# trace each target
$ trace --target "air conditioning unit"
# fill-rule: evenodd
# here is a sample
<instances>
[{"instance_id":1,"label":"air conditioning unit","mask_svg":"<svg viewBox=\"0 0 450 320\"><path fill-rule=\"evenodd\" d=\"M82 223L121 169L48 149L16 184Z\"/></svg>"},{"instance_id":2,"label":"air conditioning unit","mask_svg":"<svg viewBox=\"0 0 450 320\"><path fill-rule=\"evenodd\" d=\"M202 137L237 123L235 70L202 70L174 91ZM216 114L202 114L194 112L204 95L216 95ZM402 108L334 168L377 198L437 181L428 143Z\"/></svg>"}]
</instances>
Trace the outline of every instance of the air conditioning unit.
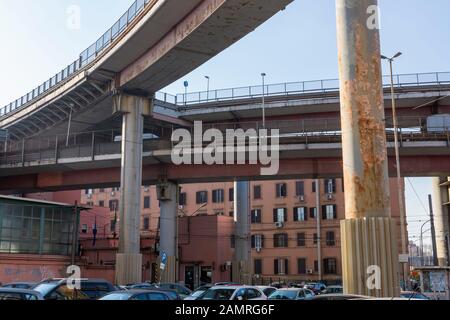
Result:
<instances>
[{"instance_id":1,"label":"air conditioning unit","mask_svg":"<svg viewBox=\"0 0 450 320\"><path fill-rule=\"evenodd\" d=\"M257 247L256 250L257 253L259 253L263 250L262 249L261 247Z\"/></svg>"},{"instance_id":2,"label":"air conditioning unit","mask_svg":"<svg viewBox=\"0 0 450 320\"><path fill-rule=\"evenodd\" d=\"M275 225L277 228L281 228L284 227L284 222L276 222Z\"/></svg>"},{"instance_id":3,"label":"air conditioning unit","mask_svg":"<svg viewBox=\"0 0 450 320\"><path fill-rule=\"evenodd\" d=\"M315 272L311 269L308 269L307 272L308 274L312 274Z\"/></svg>"},{"instance_id":4,"label":"air conditioning unit","mask_svg":"<svg viewBox=\"0 0 450 320\"><path fill-rule=\"evenodd\" d=\"M298 197L300 202L305 202L305 196L301 195Z\"/></svg>"},{"instance_id":5,"label":"air conditioning unit","mask_svg":"<svg viewBox=\"0 0 450 320\"><path fill-rule=\"evenodd\" d=\"M113 190L111 193L112 198L113 197L115 196L115 192Z\"/></svg>"},{"instance_id":6,"label":"air conditioning unit","mask_svg":"<svg viewBox=\"0 0 450 320\"><path fill-rule=\"evenodd\" d=\"M334 195L330 193L327 195L327 199L331 201L332 200L334 200Z\"/></svg>"}]
</instances>

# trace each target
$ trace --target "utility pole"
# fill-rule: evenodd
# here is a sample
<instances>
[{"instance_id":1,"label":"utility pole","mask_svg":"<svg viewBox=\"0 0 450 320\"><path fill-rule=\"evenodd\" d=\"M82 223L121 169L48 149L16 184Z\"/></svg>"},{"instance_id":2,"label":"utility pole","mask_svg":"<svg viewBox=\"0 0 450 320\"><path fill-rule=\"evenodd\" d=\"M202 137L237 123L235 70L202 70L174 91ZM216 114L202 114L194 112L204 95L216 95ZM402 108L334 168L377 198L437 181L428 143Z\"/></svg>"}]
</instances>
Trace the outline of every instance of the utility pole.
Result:
<instances>
[{"instance_id":1,"label":"utility pole","mask_svg":"<svg viewBox=\"0 0 450 320\"><path fill-rule=\"evenodd\" d=\"M431 234L432 238L433 258L433 264L434 266L438 266L437 250L436 239L435 227L434 222L434 218L432 204L432 198L431 193L428 197L429 202L430 214Z\"/></svg>"},{"instance_id":2,"label":"utility pole","mask_svg":"<svg viewBox=\"0 0 450 320\"><path fill-rule=\"evenodd\" d=\"M321 231L321 225L320 204L320 182L317 178L315 182L316 186L316 210L317 232L317 249L318 265L319 281L323 280L322 279L322 252Z\"/></svg>"}]
</instances>

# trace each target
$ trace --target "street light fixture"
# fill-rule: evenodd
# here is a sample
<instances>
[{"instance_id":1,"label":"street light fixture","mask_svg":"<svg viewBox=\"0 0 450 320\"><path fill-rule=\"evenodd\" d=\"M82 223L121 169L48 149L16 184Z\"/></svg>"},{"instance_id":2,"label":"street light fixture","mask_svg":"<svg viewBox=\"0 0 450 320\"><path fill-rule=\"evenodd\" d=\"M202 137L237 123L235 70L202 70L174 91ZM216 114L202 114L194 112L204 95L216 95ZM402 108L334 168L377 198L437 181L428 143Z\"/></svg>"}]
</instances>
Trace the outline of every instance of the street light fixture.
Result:
<instances>
[{"instance_id":1,"label":"street light fixture","mask_svg":"<svg viewBox=\"0 0 450 320\"><path fill-rule=\"evenodd\" d=\"M393 71L393 64L394 60L403 54L399 52L390 58L383 55L381 55L381 58L388 61L390 66L391 93L392 105L392 112L394 131L394 144L396 160L397 178L398 200L400 214L402 249L402 254L406 254L407 246L406 247L405 220L405 209L402 192L401 184L401 172L399 152L398 131L398 122L396 110L396 104L394 84ZM407 265L403 264L403 273L405 282L406 284L406 266Z\"/></svg>"},{"instance_id":2,"label":"street light fixture","mask_svg":"<svg viewBox=\"0 0 450 320\"><path fill-rule=\"evenodd\" d=\"M424 264L424 258L423 253L424 255L423 248L423 228L427 223L431 222L431 218L430 220L425 221L422 225L420 229L421 230L420 235L420 256L421 266L425 265Z\"/></svg>"},{"instance_id":3,"label":"street light fixture","mask_svg":"<svg viewBox=\"0 0 450 320\"><path fill-rule=\"evenodd\" d=\"M265 130L266 126L266 122L265 107L265 81L266 73L261 73L262 81L262 115L263 127Z\"/></svg>"}]
</instances>

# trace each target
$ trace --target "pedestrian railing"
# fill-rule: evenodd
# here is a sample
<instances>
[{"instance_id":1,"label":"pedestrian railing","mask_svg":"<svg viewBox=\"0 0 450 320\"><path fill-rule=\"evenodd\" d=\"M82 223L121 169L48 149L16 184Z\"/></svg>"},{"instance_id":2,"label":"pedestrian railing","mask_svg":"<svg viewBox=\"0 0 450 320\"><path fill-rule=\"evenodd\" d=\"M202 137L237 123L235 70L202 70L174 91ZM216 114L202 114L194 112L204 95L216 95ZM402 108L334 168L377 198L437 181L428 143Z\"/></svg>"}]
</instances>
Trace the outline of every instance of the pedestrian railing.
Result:
<instances>
[{"instance_id":1,"label":"pedestrian railing","mask_svg":"<svg viewBox=\"0 0 450 320\"><path fill-rule=\"evenodd\" d=\"M53 164L63 159L80 159L95 160L97 156L108 155L121 155L121 129L111 129L111 130L75 133L68 136L60 135L25 139L18 141L8 141L0 143L0 166L7 167L15 167L19 166ZM339 118L320 119L284 120L266 121L269 137L275 137L274 133L270 130L275 129L279 130L279 136L280 144L340 143L342 134ZM448 128L433 128L427 127L427 117L399 117L399 140L402 147L406 142L423 141L444 141L446 146L450 148L450 136ZM174 144L170 139L175 128L169 129L160 130L156 129L153 133L144 135L143 148L144 152L159 150L171 150ZM227 129L254 129L257 135L259 129L263 129L261 121L250 122L206 124L202 127L203 132L212 128L217 129L225 134ZM389 142L394 142L394 131L391 118L386 118L386 137ZM186 127L185 129L194 134L194 127Z\"/></svg>"}]
</instances>

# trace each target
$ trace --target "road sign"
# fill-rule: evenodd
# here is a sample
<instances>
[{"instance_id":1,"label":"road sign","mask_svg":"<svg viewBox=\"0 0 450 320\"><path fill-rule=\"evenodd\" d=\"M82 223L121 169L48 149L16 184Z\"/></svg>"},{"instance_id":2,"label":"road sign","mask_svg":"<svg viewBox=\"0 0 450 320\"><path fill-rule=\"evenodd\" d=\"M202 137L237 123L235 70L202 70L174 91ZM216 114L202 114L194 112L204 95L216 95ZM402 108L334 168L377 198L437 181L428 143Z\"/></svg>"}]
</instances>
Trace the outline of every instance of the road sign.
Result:
<instances>
[{"instance_id":1,"label":"road sign","mask_svg":"<svg viewBox=\"0 0 450 320\"><path fill-rule=\"evenodd\" d=\"M167 262L167 255L164 251L161 256L161 260L160 267L161 270L165 270L165 269Z\"/></svg>"},{"instance_id":2,"label":"road sign","mask_svg":"<svg viewBox=\"0 0 450 320\"><path fill-rule=\"evenodd\" d=\"M4 129L0 129L0 142L3 142L7 140L8 136L8 131Z\"/></svg>"}]
</instances>

